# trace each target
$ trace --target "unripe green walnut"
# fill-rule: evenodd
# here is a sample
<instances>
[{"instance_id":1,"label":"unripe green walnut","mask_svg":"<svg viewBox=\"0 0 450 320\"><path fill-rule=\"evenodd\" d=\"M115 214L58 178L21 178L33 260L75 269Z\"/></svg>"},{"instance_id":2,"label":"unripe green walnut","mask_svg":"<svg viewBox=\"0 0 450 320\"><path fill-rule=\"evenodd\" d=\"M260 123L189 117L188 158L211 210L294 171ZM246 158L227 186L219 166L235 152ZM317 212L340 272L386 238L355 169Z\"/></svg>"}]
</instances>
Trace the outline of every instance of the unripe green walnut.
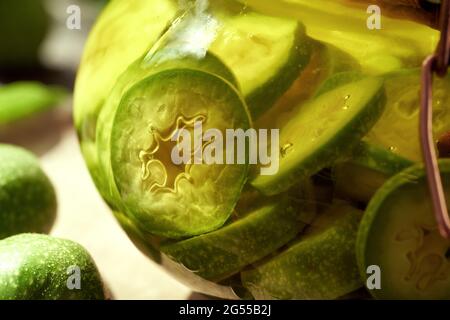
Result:
<instances>
[{"instance_id":1,"label":"unripe green walnut","mask_svg":"<svg viewBox=\"0 0 450 320\"><path fill-rule=\"evenodd\" d=\"M36 157L26 150L10 145L0 144L0 239L13 235L26 232L45 233L49 232L53 224L56 217L57 202L54 189L49 179L42 170Z\"/></svg>"},{"instance_id":2,"label":"unripe green walnut","mask_svg":"<svg viewBox=\"0 0 450 320\"><path fill-rule=\"evenodd\" d=\"M80 245L72 241L55 238L49 236L36 234L21 234L0 241L0 300L97 300L105 298L103 284L95 263L87 251Z\"/></svg>"}]
</instances>

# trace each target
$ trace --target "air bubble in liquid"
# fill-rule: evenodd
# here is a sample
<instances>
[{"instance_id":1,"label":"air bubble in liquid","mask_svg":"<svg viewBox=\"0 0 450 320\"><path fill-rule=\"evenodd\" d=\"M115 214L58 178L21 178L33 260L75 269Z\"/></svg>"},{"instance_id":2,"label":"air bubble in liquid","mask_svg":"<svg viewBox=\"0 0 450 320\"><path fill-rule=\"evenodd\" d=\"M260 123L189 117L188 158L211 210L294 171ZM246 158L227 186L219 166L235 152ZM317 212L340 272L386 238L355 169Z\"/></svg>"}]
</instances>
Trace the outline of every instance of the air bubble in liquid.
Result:
<instances>
[{"instance_id":1,"label":"air bubble in liquid","mask_svg":"<svg viewBox=\"0 0 450 320\"><path fill-rule=\"evenodd\" d=\"M288 143L284 145L283 146L280 151L281 156L284 157L290 152L292 151L293 145L292 143Z\"/></svg>"}]
</instances>

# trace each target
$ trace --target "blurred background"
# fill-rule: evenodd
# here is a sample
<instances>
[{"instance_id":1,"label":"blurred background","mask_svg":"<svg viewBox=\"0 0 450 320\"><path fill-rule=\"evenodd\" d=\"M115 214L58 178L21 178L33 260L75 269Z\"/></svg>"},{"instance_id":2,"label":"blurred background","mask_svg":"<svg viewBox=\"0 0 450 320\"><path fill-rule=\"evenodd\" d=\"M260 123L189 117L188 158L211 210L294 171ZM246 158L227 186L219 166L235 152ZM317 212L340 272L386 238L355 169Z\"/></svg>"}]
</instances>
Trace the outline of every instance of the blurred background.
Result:
<instances>
[{"instance_id":1,"label":"blurred background","mask_svg":"<svg viewBox=\"0 0 450 320\"><path fill-rule=\"evenodd\" d=\"M57 221L51 235L73 240L83 245L93 256L107 285L116 299L178 299L199 298L188 289L174 280L155 264L138 251L119 226L96 190L81 156L75 131L72 126L72 93L78 65L88 33L94 22L107 0L0 0L0 143L8 143L23 146L38 155L42 165L56 188L59 208Z\"/></svg>"}]
</instances>

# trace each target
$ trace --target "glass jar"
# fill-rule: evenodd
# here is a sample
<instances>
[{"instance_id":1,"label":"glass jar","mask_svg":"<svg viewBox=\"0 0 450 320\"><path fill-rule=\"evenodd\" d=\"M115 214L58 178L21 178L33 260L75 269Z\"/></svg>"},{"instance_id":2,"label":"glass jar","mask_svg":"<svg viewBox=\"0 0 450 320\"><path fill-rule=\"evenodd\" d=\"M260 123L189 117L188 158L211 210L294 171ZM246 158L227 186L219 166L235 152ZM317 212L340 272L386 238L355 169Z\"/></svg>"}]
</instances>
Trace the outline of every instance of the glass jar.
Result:
<instances>
[{"instance_id":1,"label":"glass jar","mask_svg":"<svg viewBox=\"0 0 450 320\"><path fill-rule=\"evenodd\" d=\"M110 2L91 33L77 78L74 116L84 157L98 189L127 234L142 251L194 290L213 296L230 299L340 299L356 291L364 296L369 292L376 298L450 298L450 243L439 236L433 216L423 168L418 133L420 66L424 58L434 51L440 34L434 28L436 15L419 8L419 1L380 1L375 6L366 1L304 0L129 0ZM450 131L450 113L447 109L449 78L437 80L435 86L434 127L436 140ZM441 159L443 182L450 188L450 164Z\"/></svg>"}]
</instances>

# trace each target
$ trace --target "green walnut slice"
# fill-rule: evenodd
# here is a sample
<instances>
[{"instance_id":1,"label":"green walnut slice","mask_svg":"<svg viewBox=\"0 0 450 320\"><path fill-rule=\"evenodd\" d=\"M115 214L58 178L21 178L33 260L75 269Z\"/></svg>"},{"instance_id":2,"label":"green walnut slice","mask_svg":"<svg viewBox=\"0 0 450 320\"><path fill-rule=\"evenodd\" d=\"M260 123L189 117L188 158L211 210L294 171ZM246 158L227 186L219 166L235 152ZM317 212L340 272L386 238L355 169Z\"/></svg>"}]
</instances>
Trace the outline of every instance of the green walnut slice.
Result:
<instances>
[{"instance_id":1,"label":"green walnut slice","mask_svg":"<svg viewBox=\"0 0 450 320\"><path fill-rule=\"evenodd\" d=\"M299 180L316 173L334 162L357 143L370 129L376 121L383 110L385 98L382 80L377 78L367 78L337 88L326 93L299 108L286 124L280 131L280 147L279 172L273 175L259 175L251 181L252 186L264 193L271 195L284 191Z\"/></svg>"},{"instance_id":2,"label":"green walnut slice","mask_svg":"<svg viewBox=\"0 0 450 320\"><path fill-rule=\"evenodd\" d=\"M419 124L420 94L420 69L408 69L386 75L385 83L387 100L385 111L371 131L367 134L367 141L372 144L383 148L397 154L402 157L415 162L422 162L422 157L419 132L418 128ZM450 77L436 78L434 82L433 97L433 132L436 139L450 130L450 112L448 107L450 100L448 93L450 88Z\"/></svg>"},{"instance_id":3,"label":"green walnut slice","mask_svg":"<svg viewBox=\"0 0 450 320\"><path fill-rule=\"evenodd\" d=\"M183 69L167 70L151 76L139 82L125 93L115 114L111 134L111 163L112 173L126 213L132 215L147 232L171 238L177 238L202 234L216 229L223 225L230 216L240 195L248 173L248 150L247 146L241 164L236 157L233 164L225 164L225 156L222 163L207 163L202 154L218 152L225 154L225 144L219 146L213 142L220 142L216 135L202 142L202 135L198 136L200 123L203 133L213 132L225 138L226 130L247 130L252 126L246 106L238 92L226 81L214 75L197 70ZM173 156L182 143L190 145L194 144L187 155L187 161L176 160ZM177 136L181 129L190 134Z\"/></svg>"},{"instance_id":4,"label":"green walnut slice","mask_svg":"<svg viewBox=\"0 0 450 320\"><path fill-rule=\"evenodd\" d=\"M311 40L306 34L305 27L294 20L277 18L259 14L254 12L238 15L223 14L220 10L212 10L220 24L216 37L210 48L235 74L254 120L273 106L277 99L285 93L301 72L308 64L311 54Z\"/></svg>"},{"instance_id":5,"label":"green walnut slice","mask_svg":"<svg viewBox=\"0 0 450 320\"><path fill-rule=\"evenodd\" d=\"M426 173L422 165L416 165L401 172L390 179L376 194L371 201L362 220L358 233L357 244L357 256L361 275L365 282L369 280L369 291L375 298L386 299L450 299L450 241L441 237L435 220L426 177ZM439 164L447 201L450 201L450 160L441 160ZM369 279L373 270L379 269L380 273L376 275L380 280L379 287Z\"/></svg>"},{"instance_id":6,"label":"green walnut slice","mask_svg":"<svg viewBox=\"0 0 450 320\"><path fill-rule=\"evenodd\" d=\"M242 218L227 225L216 231L179 242L162 245L161 251L176 261L205 279L216 281L224 279L236 273L244 267L272 253L291 240L305 227L306 223L310 222L307 216L311 214L307 205L298 206L286 197L276 202L263 206L248 213Z\"/></svg>"},{"instance_id":7,"label":"green walnut slice","mask_svg":"<svg viewBox=\"0 0 450 320\"><path fill-rule=\"evenodd\" d=\"M282 253L253 268L242 272L242 280L245 287L252 292L253 296L257 299L335 299L354 291L362 286L357 267L355 249L356 236L362 212L345 204L336 204L316 219L313 224L301 238Z\"/></svg>"}]
</instances>

